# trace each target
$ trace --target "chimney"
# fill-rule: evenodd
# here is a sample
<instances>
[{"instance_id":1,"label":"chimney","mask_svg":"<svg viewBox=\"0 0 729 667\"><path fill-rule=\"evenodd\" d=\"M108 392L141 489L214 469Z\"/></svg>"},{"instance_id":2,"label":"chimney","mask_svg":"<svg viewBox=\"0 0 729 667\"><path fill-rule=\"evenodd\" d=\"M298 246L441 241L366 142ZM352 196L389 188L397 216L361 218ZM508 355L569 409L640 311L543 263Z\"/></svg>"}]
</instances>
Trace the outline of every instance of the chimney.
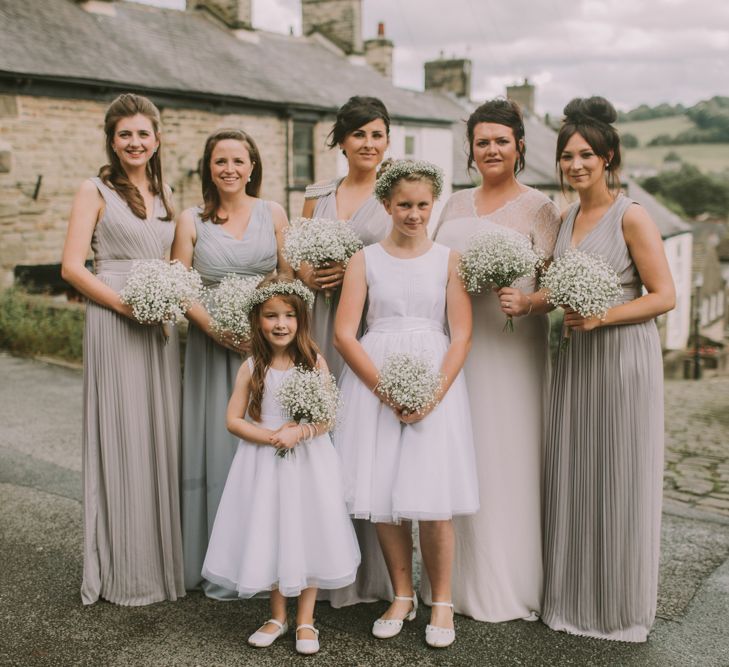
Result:
<instances>
[{"instance_id":1,"label":"chimney","mask_svg":"<svg viewBox=\"0 0 729 667\"><path fill-rule=\"evenodd\" d=\"M522 111L534 115L535 111L535 89L534 85L529 83L526 77L523 83L508 86L506 92L507 98L515 102L521 107Z\"/></svg>"},{"instance_id":2,"label":"chimney","mask_svg":"<svg viewBox=\"0 0 729 667\"><path fill-rule=\"evenodd\" d=\"M377 38L364 41L365 58L367 63L389 80L392 80L393 50L394 46L392 41L385 38L385 26L384 22L379 22Z\"/></svg>"},{"instance_id":3,"label":"chimney","mask_svg":"<svg viewBox=\"0 0 729 667\"><path fill-rule=\"evenodd\" d=\"M442 52L439 59L425 63L425 90L434 90L451 93L460 98L470 99L471 91L471 75L472 61L468 59L444 59Z\"/></svg>"},{"instance_id":4,"label":"chimney","mask_svg":"<svg viewBox=\"0 0 729 667\"><path fill-rule=\"evenodd\" d=\"M252 29L252 0L186 0L186 9L190 11L198 9L205 9L231 29Z\"/></svg>"},{"instance_id":5,"label":"chimney","mask_svg":"<svg viewBox=\"0 0 729 667\"><path fill-rule=\"evenodd\" d=\"M302 10L302 31L305 36L318 32L348 55L363 53L363 42L361 32L361 0L301 0Z\"/></svg>"}]
</instances>

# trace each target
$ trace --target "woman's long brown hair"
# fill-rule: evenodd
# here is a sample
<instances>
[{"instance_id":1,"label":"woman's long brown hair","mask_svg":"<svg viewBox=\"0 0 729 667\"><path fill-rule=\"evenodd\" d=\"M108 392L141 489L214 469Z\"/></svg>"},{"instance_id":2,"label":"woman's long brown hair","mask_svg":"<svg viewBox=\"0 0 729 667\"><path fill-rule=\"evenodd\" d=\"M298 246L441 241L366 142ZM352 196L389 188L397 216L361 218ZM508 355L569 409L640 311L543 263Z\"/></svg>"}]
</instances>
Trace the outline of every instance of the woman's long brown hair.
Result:
<instances>
[{"instance_id":1,"label":"woman's long brown hair","mask_svg":"<svg viewBox=\"0 0 729 667\"><path fill-rule=\"evenodd\" d=\"M253 368L248 412L253 421L261 421L261 406L263 397L265 376L272 360L272 353L270 345L263 335L260 323L261 312L266 301L253 307L250 314L251 330L251 353L253 360ZM311 318L307 305L302 298L295 294L281 294L276 296L292 307L296 315L297 323L297 333L287 351L295 365L314 370L317 361L318 349L311 336ZM266 278L258 287L263 287L277 283L293 282L292 280L280 277Z\"/></svg>"},{"instance_id":2,"label":"woman's long brown hair","mask_svg":"<svg viewBox=\"0 0 729 667\"><path fill-rule=\"evenodd\" d=\"M160 142L160 117L159 110L148 98L130 93L125 93L118 96L107 109L104 124L106 152L109 163L101 167L98 175L105 184L114 189L127 204L136 217L144 220L148 218L144 199L138 189L129 179L123 168L120 160L113 149L113 142L118 122L122 119L141 114L148 118L152 124L155 136ZM165 208L166 216L159 219L169 221L174 218L174 211L166 191L162 175L161 158L161 142L156 151L147 163L146 172L151 192L160 197Z\"/></svg>"}]
</instances>

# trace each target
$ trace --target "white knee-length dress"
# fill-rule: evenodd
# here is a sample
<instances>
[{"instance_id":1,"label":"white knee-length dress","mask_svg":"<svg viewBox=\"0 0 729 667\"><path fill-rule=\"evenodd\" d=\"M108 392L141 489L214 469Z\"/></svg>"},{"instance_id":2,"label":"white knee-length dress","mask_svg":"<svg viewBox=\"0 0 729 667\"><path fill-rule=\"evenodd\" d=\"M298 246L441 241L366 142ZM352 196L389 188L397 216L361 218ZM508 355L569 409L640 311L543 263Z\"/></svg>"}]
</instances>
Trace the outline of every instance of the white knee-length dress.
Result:
<instances>
[{"instance_id":1,"label":"white knee-length dress","mask_svg":"<svg viewBox=\"0 0 729 667\"><path fill-rule=\"evenodd\" d=\"M339 463L328 433L300 444L285 458L278 457L273 447L251 443L240 439L218 507L201 575L209 581L236 591L241 598L250 597L260 592L278 589L284 596L295 597L308 587L336 589L353 583L360 561L360 555L355 534L344 504ZM275 393L288 372L269 368L266 373L260 425L275 430L288 420Z\"/></svg>"},{"instance_id":2,"label":"white knee-length dress","mask_svg":"<svg viewBox=\"0 0 729 667\"><path fill-rule=\"evenodd\" d=\"M342 462L347 508L352 516L378 522L397 522L403 519L446 520L453 516L475 513L479 504L469 405L464 379L461 372L438 406L422 421L406 426L347 367L341 378L342 408L334 440ZM437 243L417 258L402 259L392 256L378 243L364 248L368 294L367 331L359 342L379 369L389 354L405 352L428 358L437 372L449 345L446 329L446 292L450 249Z\"/></svg>"}]
</instances>

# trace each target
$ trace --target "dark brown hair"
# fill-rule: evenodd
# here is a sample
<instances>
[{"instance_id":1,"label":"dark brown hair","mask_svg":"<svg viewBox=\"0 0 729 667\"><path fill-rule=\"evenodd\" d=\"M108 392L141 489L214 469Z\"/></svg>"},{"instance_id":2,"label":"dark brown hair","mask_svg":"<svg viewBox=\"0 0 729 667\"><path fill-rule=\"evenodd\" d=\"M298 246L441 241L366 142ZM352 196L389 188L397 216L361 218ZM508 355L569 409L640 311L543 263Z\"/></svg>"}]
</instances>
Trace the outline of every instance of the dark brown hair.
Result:
<instances>
[{"instance_id":1,"label":"dark brown hair","mask_svg":"<svg viewBox=\"0 0 729 667\"><path fill-rule=\"evenodd\" d=\"M212 180L211 165L210 165L212 153L218 142L228 139L236 140L242 142L246 148L253 166L249 181L244 188L247 195L254 197L259 197L262 181L262 165L260 153L255 142L251 136L243 130L237 129L224 128L215 131L207 138L201 163L201 172L202 194L204 204L201 219L205 221L209 220L216 224L222 224L228 220L217 215L220 204L220 196L217 188Z\"/></svg>"},{"instance_id":2,"label":"dark brown hair","mask_svg":"<svg viewBox=\"0 0 729 667\"><path fill-rule=\"evenodd\" d=\"M352 96L338 111L334 125L328 136L327 147L332 148L337 146L345 139L346 135L356 130L364 125L377 119L382 119L386 127L386 132L389 137L390 125L390 117L386 107L379 98L364 96Z\"/></svg>"},{"instance_id":3,"label":"dark brown hair","mask_svg":"<svg viewBox=\"0 0 729 667\"><path fill-rule=\"evenodd\" d=\"M251 324L251 354L254 366L251 378L251 387L248 412L254 421L260 421L265 378L266 373L272 361L272 354L270 345L263 335L260 323L261 312L266 301L253 307L249 315ZM294 364L309 369L315 369L317 361L318 349L311 336L311 316L307 305L301 297L295 294L281 294L277 296L294 309L297 321L297 331L296 336L287 350ZM277 276L266 278L258 286L263 287L273 284L293 282L292 279Z\"/></svg>"},{"instance_id":4,"label":"dark brown hair","mask_svg":"<svg viewBox=\"0 0 729 667\"><path fill-rule=\"evenodd\" d=\"M567 143L575 133L579 133L591 147L595 154L607 163L606 170L608 188L613 189L619 188L620 182L618 171L621 164L620 136L612 124L617 120L617 112L611 103L602 97L595 96L588 98L576 98L569 102L564 109L564 116L557 140L556 157L556 162L559 166L561 156ZM560 183L564 191L563 171L559 169Z\"/></svg>"},{"instance_id":5,"label":"dark brown hair","mask_svg":"<svg viewBox=\"0 0 729 667\"><path fill-rule=\"evenodd\" d=\"M514 101L502 98L487 101L474 110L467 121L467 134L469 147L468 170L472 169L474 161L474 153L473 148L475 127L480 123L494 123L504 125L511 128L515 139L518 156L514 168L515 176L525 168L525 160L526 146L524 142L525 133L522 113L518 104Z\"/></svg>"},{"instance_id":6,"label":"dark brown hair","mask_svg":"<svg viewBox=\"0 0 729 667\"><path fill-rule=\"evenodd\" d=\"M122 119L141 114L150 120L156 138L160 142L160 114L157 108L148 98L130 93L120 94L111 104L106 111L104 124L106 153L109 163L100 168L98 175L105 184L114 189L127 204L135 216L143 220L147 218L147 214L144 198L137 188L129 179L123 168L119 158L112 148L118 122ZM146 173L151 192L160 197L165 208L166 216L160 219L167 221L174 219L174 210L168 197L162 176L161 157L161 143L146 165Z\"/></svg>"}]
</instances>

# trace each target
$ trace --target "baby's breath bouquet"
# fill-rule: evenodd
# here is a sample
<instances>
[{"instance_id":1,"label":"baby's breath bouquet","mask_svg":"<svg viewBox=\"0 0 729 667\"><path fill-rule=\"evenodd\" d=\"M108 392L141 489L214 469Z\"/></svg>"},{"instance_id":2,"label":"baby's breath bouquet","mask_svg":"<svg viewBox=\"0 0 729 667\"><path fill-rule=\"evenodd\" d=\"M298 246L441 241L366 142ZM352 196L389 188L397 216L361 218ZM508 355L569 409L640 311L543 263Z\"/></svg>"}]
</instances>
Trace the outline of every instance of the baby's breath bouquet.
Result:
<instances>
[{"instance_id":1,"label":"baby's breath bouquet","mask_svg":"<svg viewBox=\"0 0 729 667\"><path fill-rule=\"evenodd\" d=\"M318 269L328 262L337 262L345 265L352 256L363 247L363 243L346 221L338 221L321 218L298 218L293 220L286 231L283 252L286 259L294 269L298 270L304 261ZM327 290L325 296L328 305L331 301L331 292Z\"/></svg>"},{"instance_id":2,"label":"baby's breath bouquet","mask_svg":"<svg viewBox=\"0 0 729 667\"><path fill-rule=\"evenodd\" d=\"M489 231L475 236L470 242L459 263L459 273L468 292L475 295L491 287L501 288L511 286L518 278L534 276L542 263L542 259L532 246L528 238L517 234L498 231ZM513 331L513 318L508 315L504 330Z\"/></svg>"},{"instance_id":3,"label":"baby's breath bouquet","mask_svg":"<svg viewBox=\"0 0 729 667\"><path fill-rule=\"evenodd\" d=\"M206 291L205 304L212 318L211 327L214 332L218 334L229 333L235 345L239 344L250 337L250 325L247 305L250 298L261 280L261 276L243 276L235 274L229 274L222 279L219 285Z\"/></svg>"},{"instance_id":4,"label":"baby's breath bouquet","mask_svg":"<svg viewBox=\"0 0 729 667\"><path fill-rule=\"evenodd\" d=\"M377 389L395 404L400 406L410 413L420 412L436 404L436 396L442 380L441 375L433 370L432 366L427 359L406 353L394 353L387 356L380 371Z\"/></svg>"},{"instance_id":5,"label":"baby's breath bouquet","mask_svg":"<svg viewBox=\"0 0 729 667\"><path fill-rule=\"evenodd\" d=\"M339 394L334 376L319 369L308 369L298 366L285 376L275 395L283 407L286 417L298 423L325 424L331 429L334 425L339 403ZM281 457L287 456L292 450L283 447L276 450L276 454Z\"/></svg>"},{"instance_id":6,"label":"baby's breath bouquet","mask_svg":"<svg viewBox=\"0 0 729 667\"><path fill-rule=\"evenodd\" d=\"M164 323L180 321L188 309L200 298L202 291L202 280L195 269L188 269L178 261L168 262L160 259L134 261L126 283L120 294L121 302L132 307L134 317L142 323Z\"/></svg>"},{"instance_id":7,"label":"baby's breath bouquet","mask_svg":"<svg viewBox=\"0 0 729 667\"><path fill-rule=\"evenodd\" d=\"M619 277L611 265L601 256L572 249L553 262L542 277L541 286L548 290L547 301L555 306L564 305L568 306L584 317L603 317L610 306L622 293L622 289ZM569 339L569 329L566 329L563 346L567 346Z\"/></svg>"}]
</instances>

